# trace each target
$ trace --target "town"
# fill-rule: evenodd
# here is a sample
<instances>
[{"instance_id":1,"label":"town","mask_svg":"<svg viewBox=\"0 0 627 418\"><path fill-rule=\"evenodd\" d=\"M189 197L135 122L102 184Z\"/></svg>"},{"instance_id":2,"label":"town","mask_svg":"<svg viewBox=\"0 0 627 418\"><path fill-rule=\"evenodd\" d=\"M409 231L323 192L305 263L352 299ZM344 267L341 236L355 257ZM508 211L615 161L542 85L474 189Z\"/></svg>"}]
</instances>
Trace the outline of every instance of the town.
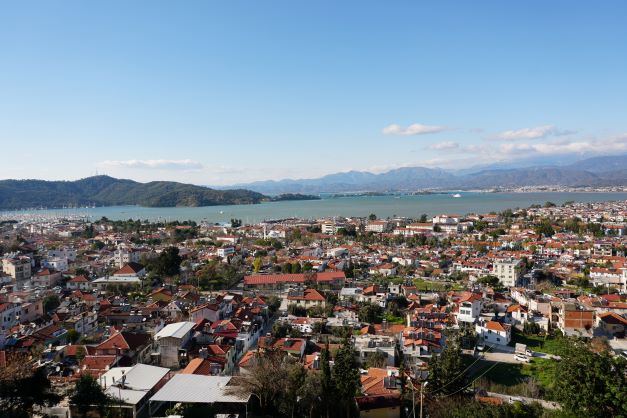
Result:
<instances>
[{"instance_id":1,"label":"town","mask_svg":"<svg viewBox=\"0 0 627 418\"><path fill-rule=\"evenodd\" d=\"M280 219L249 225L236 218L228 224L49 217L13 217L5 212L0 225L0 417L44 416L70 417L357 417L612 417L627 416L627 201L617 202L546 204L492 213L380 218L374 213L366 218Z\"/></svg>"}]
</instances>

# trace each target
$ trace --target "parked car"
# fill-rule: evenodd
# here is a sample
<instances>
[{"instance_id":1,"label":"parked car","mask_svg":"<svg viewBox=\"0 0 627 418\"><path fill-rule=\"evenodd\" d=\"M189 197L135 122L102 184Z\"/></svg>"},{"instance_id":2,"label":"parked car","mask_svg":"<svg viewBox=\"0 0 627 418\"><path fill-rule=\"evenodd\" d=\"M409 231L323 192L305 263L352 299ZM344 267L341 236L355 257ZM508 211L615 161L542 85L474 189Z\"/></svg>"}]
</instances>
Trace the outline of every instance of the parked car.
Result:
<instances>
[{"instance_id":1,"label":"parked car","mask_svg":"<svg viewBox=\"0 0 627 418\"><path fill-rule=\"evenodd\" d=\"M526 362L524 363L529 363L530 361L529 357L528 357L525 355L519 354L515 354L515 356L514 356L517 361Z\"/></svg>"}]
</instances>

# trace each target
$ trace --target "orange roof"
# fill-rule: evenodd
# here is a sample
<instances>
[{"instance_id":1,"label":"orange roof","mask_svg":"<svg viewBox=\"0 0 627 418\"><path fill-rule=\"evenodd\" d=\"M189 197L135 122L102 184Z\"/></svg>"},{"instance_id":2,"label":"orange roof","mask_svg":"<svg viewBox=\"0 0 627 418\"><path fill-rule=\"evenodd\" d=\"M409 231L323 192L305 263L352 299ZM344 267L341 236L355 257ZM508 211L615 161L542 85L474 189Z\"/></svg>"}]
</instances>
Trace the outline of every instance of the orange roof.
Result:
<instances>
[{"instance_id":1,"label":"orange roof","mask_svg":"<svg viewBox=\"0 0 627 418\"><path fill-rule=\"evenodd\" d=\"M499 322L495 321L488 321L486 324L486 328L489 330L500 332L507 332L511 327L511 325L507 324L503 324Z\"/></svg>"},{"instance_id":2,"label":"orange roof","mask_svg":"<svg viewBox=\"0 0 627 418\"><path fill-rule=\"evenodd\" d=\"M307 289L303 292L303 296L295 295L288 295L287 299L290 300L295 300L318 301L325 301L325 298L315 289Z\"/></svg>"},{"instance_id":3,"label":"orange roof","mask_svg":"<svg viewBox=\"0 0 627 418\"><path fill-rule=\"evenodd\" d=\"M600 320L601 320L607 323L618 324L623 324L621 325L627 326L627 319L626 319L619 315L614 312L607 312L598 315Z\"/></svg>"}]
</instances>

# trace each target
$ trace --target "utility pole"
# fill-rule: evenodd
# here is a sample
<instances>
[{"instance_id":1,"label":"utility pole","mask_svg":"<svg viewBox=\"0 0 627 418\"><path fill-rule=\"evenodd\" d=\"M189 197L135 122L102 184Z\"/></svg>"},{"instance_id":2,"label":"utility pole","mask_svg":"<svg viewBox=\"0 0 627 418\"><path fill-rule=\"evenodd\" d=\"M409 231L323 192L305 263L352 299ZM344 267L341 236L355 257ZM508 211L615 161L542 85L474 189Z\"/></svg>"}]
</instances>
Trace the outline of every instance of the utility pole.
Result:
<instances>
[{"instance_id":1,"label":"utility pole","mask_svg":"<svg viewBox=\"0 0 627 418\"><path fill-rule=\"evenodd\" d=\"M423 391L426 386L427 386L428 382L425 381L424 383L421 383L420 388L420 418L423 418L423 404L424 396Z\"/></svg>"}]
</instances>

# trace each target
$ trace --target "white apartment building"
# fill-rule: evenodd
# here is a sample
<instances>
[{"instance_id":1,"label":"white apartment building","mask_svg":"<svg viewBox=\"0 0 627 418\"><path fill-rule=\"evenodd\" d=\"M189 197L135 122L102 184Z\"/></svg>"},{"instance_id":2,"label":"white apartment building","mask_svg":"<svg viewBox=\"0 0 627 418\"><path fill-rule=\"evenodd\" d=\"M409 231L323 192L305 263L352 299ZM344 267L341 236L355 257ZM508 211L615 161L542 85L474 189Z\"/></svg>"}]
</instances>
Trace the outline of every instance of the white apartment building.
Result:
<instances>
[{"instance_id":1,"label":"white apartment building","mask_svg":"<svg viewBox=\"0 0 627 418\"><path fill-rule=\"evenodd\" d=\"M3 272L7 274L12 277L16 281L22 281L30 279L31 275L31 261L29 257L25 256L16 256L18 257L4 258L2 261Z\"/></svg>"},{"instance_id":2,"label":"white apartment building","mask_svg":"<svg viewBox=\"0 0 627 418\"><path fill-rule=\"evenodd\" d=\"M128 248L122 247L117 249L114 253L114 261L117 266L121 268L127 264L132 263L139 263L140 259L140 252Z\"/></svg>"},{"instance_id":3,"label":"white apartment building","mask_svg":"<svg viewBox=\"0 0 627 418\"><path fill-rule=\"evenodd\" d=\"M21 305L12 303L0 303L0 334L5 334L7 330L16 325L19 324L19 318L21 314Z\"/></svg>"},{"instance_id":4,"label":"white apartment building","mask_svg":"<svg viewBox=\"0 0 627 418\"><path fill-rule=\"evenodd\" d=\"M381 233L386 232L389 228L390 223L384 220L376 220L374 221L370 221L366 224L365 229L366 232L370 232Z\"/></svg>"},{"instance_id":5,"label":"white apartment building","mask_svg":"<svg viewBox=\"0 0 627 418\"><path fill-rule=\"evenodd\" d=\"M332 235L336 234L339 229L345 227L345 225L332 222L322 222L321 225L321 231L323 234Z\"/></svg>"},{"instance_id":6,"label":"white apartment building","mask_svg":"<svg viewBox=\"0 0 627 418\"><path fill-rule=\"evenodd\" d=\"M507 259L496 260L493 264L493 274L499 279L503 286L508 287L514 287L518 281L524 274L524 264L522 260L509 258Z\"/></svg>"},{"instance_id":7,"label":"white apartment building","mask_svg":"<svg viewBox=\"0 0 627 418\"><path fill-rule=\"evenodd\" d=\"M51 258L64 258L68 260L69 262L73 262L76 260L77 254L77 250L72 248L65 247L65 248L49 250L48 253L48 257Z\"/></svg>"},{"instance_id":8,"label":"white apartment building","mask_svg":"<svg viewBox=\"0 0 627 418\"><path fill-rule=\"evenodd\" d=\"M231 246L227 246L225 247L221 247L217 249L217 255L220 257L224 258L229 256L235 254L235 248Z\"/></svg>"},{"instance_id":9,"label":"white apartment building","mask_svg":"<svg viewBox=\"0 0 627 418\"><path fill-rule=\"evenodd\" d=\"M69 267L68 259L64 257L50 257L41 261L42 267L59 271L67 271Z\"/></svg>"}]
</instances>

